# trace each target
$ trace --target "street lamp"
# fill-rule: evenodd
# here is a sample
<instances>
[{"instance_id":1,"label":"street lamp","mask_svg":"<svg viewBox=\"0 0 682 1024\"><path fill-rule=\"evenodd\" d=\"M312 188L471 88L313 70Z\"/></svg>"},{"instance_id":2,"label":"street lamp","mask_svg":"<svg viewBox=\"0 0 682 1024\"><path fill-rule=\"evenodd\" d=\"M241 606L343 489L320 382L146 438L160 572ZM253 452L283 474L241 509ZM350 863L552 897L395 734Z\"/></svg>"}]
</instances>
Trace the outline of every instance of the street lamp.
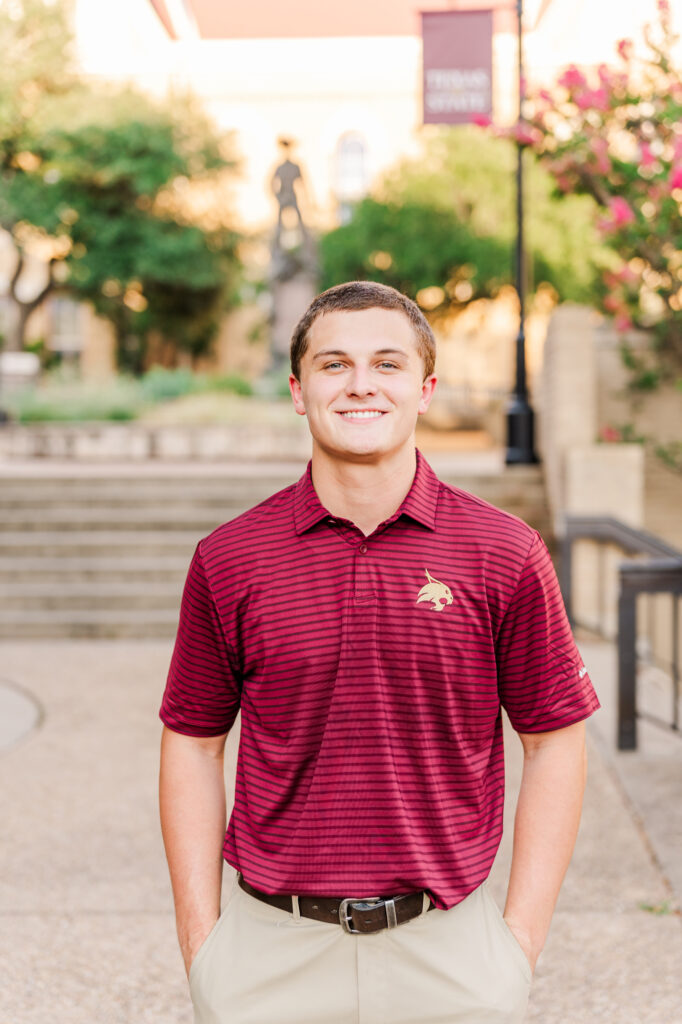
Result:
<instances>
[{"instance_id":1,"label":"street lamp","mask_svg":"<svg viewBox=\"0 0 682 1024\"><path fill-rule=\"evenodd\" d=\"M507 407L507 435L506 464L534 464L540 461L534 450L534 414L528 399L525 352L525 298L526 284L525 275L526 267L524 237L524 202L523 189L524 151L523 142L517 140L517 232L515 270L515 285L518 296L520 312L519 330L516 340L515 386ZM523 124L525 87L523 57L523 0L517 0L518 36L519 112L519 125Z\"/></svg>"}]
</instances>

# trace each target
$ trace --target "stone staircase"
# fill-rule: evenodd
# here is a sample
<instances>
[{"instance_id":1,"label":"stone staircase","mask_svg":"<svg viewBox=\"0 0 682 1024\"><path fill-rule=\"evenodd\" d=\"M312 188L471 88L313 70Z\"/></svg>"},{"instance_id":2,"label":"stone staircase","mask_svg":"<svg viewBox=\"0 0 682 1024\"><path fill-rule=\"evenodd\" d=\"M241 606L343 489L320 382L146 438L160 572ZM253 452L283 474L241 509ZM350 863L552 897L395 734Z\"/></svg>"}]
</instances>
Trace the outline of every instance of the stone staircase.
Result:
<instances>
[{"instance_id":1,"label":"stone staircase","mask_svg":"<svg viewBox=\"0 0 682 1024\"><path fill-rule=\"evenodd\" d=\"M97 638L173 638L177 629L180 600L189 561L198 540L222 523L299 478L306 462L90 464L33 460L24 463L0 462L0 639ZM439 477L523 518L549 539L549 519L541 467L477 466L477 460L426 455Z\"/></svg>"}]
</instances>

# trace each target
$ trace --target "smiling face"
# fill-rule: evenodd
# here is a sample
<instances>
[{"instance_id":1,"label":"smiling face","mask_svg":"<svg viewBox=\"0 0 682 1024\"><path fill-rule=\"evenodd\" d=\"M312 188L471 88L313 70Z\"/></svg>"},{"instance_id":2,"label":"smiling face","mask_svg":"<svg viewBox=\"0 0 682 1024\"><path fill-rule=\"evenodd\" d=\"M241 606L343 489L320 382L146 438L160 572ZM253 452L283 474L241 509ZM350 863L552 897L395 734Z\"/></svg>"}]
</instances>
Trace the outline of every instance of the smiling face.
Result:
<instances>
[{"instance_id":1,"label":"smiling face","mask_svg":"<svg viewBox=\"0 0 682 1024\"><path fill-rule=\"evenodd\" d=\"M300 380L290 374L289 382L296 413L307 416L314 443L332 458L355 461L372 461L414 445L414 434L417 418L427 410L436 382L433 373L424 380L424 362L418 350L414 330L408 318L401 311L374 307L363 310L340 310L321 314L310 327L307 347L300 364Z\"/></svg>"}]
</instances>

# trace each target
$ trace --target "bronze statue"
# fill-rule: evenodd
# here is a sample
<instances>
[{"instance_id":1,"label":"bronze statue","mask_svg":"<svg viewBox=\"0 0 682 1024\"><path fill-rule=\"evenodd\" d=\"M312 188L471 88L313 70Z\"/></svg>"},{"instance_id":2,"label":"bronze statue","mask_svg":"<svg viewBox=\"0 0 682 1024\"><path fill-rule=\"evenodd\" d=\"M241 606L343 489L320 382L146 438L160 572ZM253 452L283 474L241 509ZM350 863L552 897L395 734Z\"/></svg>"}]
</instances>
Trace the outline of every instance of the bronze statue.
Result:
<instances>
[{"instance_id":1,"label":"bronze statue","mask_svg":"<svg viewBox=\"0 0 682 1024\"><path fill-rule=\"evenodd\" d=\"M300 182L304 186L303 177L299 165L290 159L291 141L285 138L279 140L279 144L284 156L283 162L278 165L271 180L271 188L278 201L278 221L274 243L275 247L279 247L283 223L283 214L286 209L293 209L297 216L301 232L305 236L306 232L296 194L296 183Z\"/></svg>"},{"instance_id":2,"label":"bronze statue","mask_svg":"<svg viewBox=\"0 0 682 1024\"><path fill-rule=\"evenodd\" d=\"M299 204L299 197L304 198L304 210L309 208L306 185L300 166L290 157L294 142L286 137L278 140L283 158L271 177L271 189L278 203L278 219L271 246L271 261L268 273L272 306L270 315L272 372L278 373L285 369L288 362L289 348L292 326L315 295L317 288L318 260L314 234L306 228ZM293 209L295 216L284 214Z\"/></svg>"}]
</instances>

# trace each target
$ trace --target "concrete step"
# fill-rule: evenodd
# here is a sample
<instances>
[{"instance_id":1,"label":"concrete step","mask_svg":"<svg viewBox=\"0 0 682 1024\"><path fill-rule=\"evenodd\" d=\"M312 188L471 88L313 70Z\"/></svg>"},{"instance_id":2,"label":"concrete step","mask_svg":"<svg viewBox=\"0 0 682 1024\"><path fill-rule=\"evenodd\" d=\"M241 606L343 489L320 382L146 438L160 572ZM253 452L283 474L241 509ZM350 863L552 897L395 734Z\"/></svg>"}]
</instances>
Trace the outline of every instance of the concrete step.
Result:
<instances>
[{"instance_id":1,"label":"concrete step","mask_svg":"<svg viewBox=\"0 0 682 1024\"><path fill-rule=\"evenodd\" d=\"M292 483L297 478L267 478L257 481L246 478L234 478L222 480L192 479L183 480L153 478L145 481L133 478L123 478L115 481L96 479L90 482L68 479L37 483L29 480L9 480L0 478L0 508L32 507L48 501L56 503L72 502L76 504L100 505L108 503L118 506L127 506L132 495L141 505L151 505L167 497L180 502L204 501L208 503L219 503L228 500L235 502L254 502L275 493Z\"/></svg>"},{"instance_id":2,"label":"concrete step","mask_svg":"<svg viewBox=\"0 0 682 1024\"><path fill-rule=\"evenodd\" d=\"M217 526L239 515L252 505L247 501L224 501L211 504L175 502L168 498L147 506L140 505L132 495L127 504L115 509L108 504L92 505L66 504L56 505L47 503L43 506L24 508L17 507L0 509L0 532L55 530L81 531L88 530L101 531L122 529L139 531L196 530L209 532ZM533 516L543 513L544 503L539 496L509 497L505 504L505 510L520 515L524 511Z\"/></svg>"},{"instance_id":3,"label":"concrete step","mask_svg":"<svg viewBox=\"0 0 682 1024\"><path fill-rule=\"evenodd\" d=\"M13 475L9 466L0 464L0 638L174 638L177 628L182 589L192 554L199 540L221 524L298 479L305 467L305 462L282 465L215 465L198 464L131 466L24 464ZM458 457L429 460L440 478L522 518L548 536L550 524L541 467L502 467L489 458L488 462Z\"/></svg>"},{"instance_id":4,"label":"concrete step","mask_svg":"<svg viewBox=\"0 0 682 1024\"><path fill-rule=\"evenodd\" d=\"M94 555L55 557L49 555L44 557L20 556L3 557L0 561L0 581L5 584L9 582L75 582L93 580L109 582L143 579L155 582L176 582L185 578L188 567L188 560L184 555L176 556L167 555L162 559L140 557L134 558L123 555L116 557L101 557Z\"/></svg>"},{"instance_id":5,"label":"concrete step","mask_svg":"<svg viewBox=\"0 0 682 1024\"><path fill-rule=\"evenodd\" d=\"M17 508L0 510L0 544L3 534L21 531L28 533L55 530L74 532L87 530L97 533L121 530L153 534L157 532L192 530L202 534L208 533L224 522L237 516L250 506L247 502L232 504L227 501L210 508L200 505L180 505L168 500L161 501L153 507L139 507L133 498L129 506L116 509L103 507L59 506L46 505L43 509L23 509Z\"/></svg>"},{"instance_id":6,"label":"concrete step","mask_svg":"<svg viewBox=\"0 0 682 1024\"><path fill-rule=\"evenodd\" d=\"M122 514L131 506L152 511L160 506L172 502L183 508L203 507L208 509L221 508L250 507L282 489L291 481L265 481L258 484L242 480L208 484L204 482L187 482L180 488L175 480L165 484L155 480L144 486L138 481L122 481L115 487L102 487L99 481L85 488L79 480L76 485L66 481L46 487L27 487L22 480L21 488L7 488L6 481L0 480L0 519L25 513L70 507L88 509L110 509ZM545 502L545 492L542 480L530 480L524 483L517 480L473 479L454 478L444 481L501 507L510 503Z\"/></svg>"},{"instance_id":7,"label":"concrete step","mask_svg":"<svg viewBox=\"0 0 682 1024\"><path fill-rule=\"evenodd\" d=\"M92 609L128 609L136 611L140 609L178 609L182 592L182 580L171 582L155 582L140 578L136 581L111 582L97 580L53 583L49 581L0 583L0 612L23 609L48 611L53 609L78 611Z\"/></svg>"},{"instance_id":8,"label":"concrete step","mask_svg":"<svg viewBox=\"0 0 682 1024\"><path fill-rule=\"evenodd\" d=\"M134 638L141 639L172 638L176 635L178 624L178 612L165 609L144 609L131 616L123 611L107 609L94 609L77 611L58 609L26 611L28 610L4 610L0 616L0 639L13 640L63 638Z\"/></svg>"},{"instance_id":9,"label":"concrete step","mask_svg":"<svg viewBox=\"0 0 682 1024\"><path fill-rule=\"evenodd\" d=\"M160 533L151 530L146 532L121 530L115 531L89 531L10 531L0 532L0 561L6 556L26 555L34 558L40 555L49 556L84 556L88 554L107 557L120 555L163 558L168 555L178 557L184 554L189 558L202 535L198 530L167 530Z\"/></svg>"}]
</instances>

